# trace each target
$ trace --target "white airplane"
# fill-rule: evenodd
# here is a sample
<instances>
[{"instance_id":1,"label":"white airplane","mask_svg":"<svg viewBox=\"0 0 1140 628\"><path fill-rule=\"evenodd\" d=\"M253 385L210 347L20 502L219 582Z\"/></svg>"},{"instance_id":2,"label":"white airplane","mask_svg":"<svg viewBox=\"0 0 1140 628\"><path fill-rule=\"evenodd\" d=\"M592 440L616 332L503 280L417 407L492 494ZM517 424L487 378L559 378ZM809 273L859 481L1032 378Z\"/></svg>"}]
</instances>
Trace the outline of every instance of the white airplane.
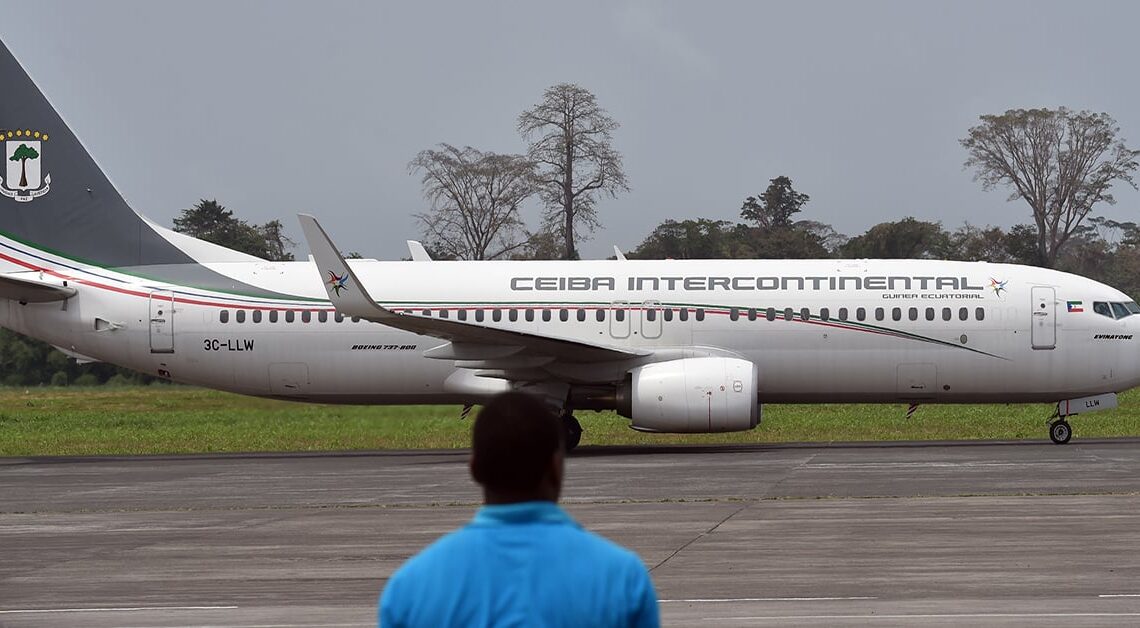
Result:
<instances>
[{"instance_id":1,"label":"white airplane","mask_svg":"<svg viewBox=\"0 0 1140 628\"><path fill-rule=\"evenodd\" d=\"M1071 438L1067 416L1116 406L1116 393L1140 385L1140 358L1135 343L1140 307L1119 290L1072 274L1018 265L926 260L768 260L456 262L433 261L413 242L413 261L345 260L313 217L300 216L314 259L285 263L264 261L170 231L133 212L7 49L0 43L0 128L5 160L0 176L0 326L46 341L81 361L105 361L180 382L264 397L330 403L377 404L476 404L501 391L519 389L536 393L562 411L571 448L582 434L574 410L617 409L635 429L653 432L717 432L753 429L760 421L762 403L872 402L884 403L1059 402L1049 433L1058 444Z\"/></svg>"}]
</instances>

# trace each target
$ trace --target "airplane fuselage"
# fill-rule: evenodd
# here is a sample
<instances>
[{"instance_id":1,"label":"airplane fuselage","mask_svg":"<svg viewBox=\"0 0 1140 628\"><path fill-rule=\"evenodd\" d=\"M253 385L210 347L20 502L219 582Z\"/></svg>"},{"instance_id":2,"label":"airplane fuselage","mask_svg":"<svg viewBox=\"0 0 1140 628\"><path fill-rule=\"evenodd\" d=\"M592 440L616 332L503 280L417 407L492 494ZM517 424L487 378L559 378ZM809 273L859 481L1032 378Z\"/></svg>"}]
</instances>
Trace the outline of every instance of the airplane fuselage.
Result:
<instances>
[{"instance_id":1,"label":"airplane fuselage","mask_svg":"<svg viewBox=\"0 0 1140 628\"><path fill-rule=\"evenodd\" d=\"M693 261L478 262L355 262L353 268L366 284L383 287L386 305L400 312L614 346L651 349L659 356L737 356L758 365L758 402L906 402L939 403L1049 401L1128 389L1140 383L1134 335L1140 316L1113 317L1094 312L1093 303L1128 303L1126 295L1096 282L1055 271L1011 265L917 260L705 260ZM80 290L64 304L0 302L0 324L78 354L182 382L251 395L339 403L466 403L479 401L493 375L423 354L445 341L338 315L325 296L322 275L312 262L213 264L213 271L297 298L288 300L230 294L151 281L127 274L19 254L20 244L8 242L7 270L37 271ZM604 365L556 365L533 368L551 379L593 386L606 379ZM630 365L622 364L611 377L616 383Z\"/></svg>"}]
</instances>

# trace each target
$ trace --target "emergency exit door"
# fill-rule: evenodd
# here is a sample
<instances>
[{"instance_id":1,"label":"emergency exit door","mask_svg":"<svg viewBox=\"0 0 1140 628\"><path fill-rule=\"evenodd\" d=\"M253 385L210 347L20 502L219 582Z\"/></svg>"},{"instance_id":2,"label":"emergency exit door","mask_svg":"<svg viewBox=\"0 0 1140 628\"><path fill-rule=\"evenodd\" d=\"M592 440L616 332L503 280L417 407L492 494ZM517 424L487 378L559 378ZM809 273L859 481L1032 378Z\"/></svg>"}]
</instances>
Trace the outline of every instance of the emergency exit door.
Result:
<instances>
[{"instance_id":1,"label":"emergency exit door","mask_svg":"<svg viewBox=\"0 0 1140 628\"><path fill-rule=\"evenodd\" d=\"M1031 340L1033 349L1044 350L1054 349L1056 344L1056 306L1055 289L1051 287L1033 287L1031 291Z\"/></svg>"},{"instance_id":2,"label":"emergency exit door","mask_svg":"<svg viewBox=\"0 0 1140 628\"><path fill-rule=\"evenodd\" d=\"M150 316L150 347L152 353L174 353L173 333L174 299L173 292L165 291L157 291L150 294L149 312Z\"/></svg>"}]
</instances>

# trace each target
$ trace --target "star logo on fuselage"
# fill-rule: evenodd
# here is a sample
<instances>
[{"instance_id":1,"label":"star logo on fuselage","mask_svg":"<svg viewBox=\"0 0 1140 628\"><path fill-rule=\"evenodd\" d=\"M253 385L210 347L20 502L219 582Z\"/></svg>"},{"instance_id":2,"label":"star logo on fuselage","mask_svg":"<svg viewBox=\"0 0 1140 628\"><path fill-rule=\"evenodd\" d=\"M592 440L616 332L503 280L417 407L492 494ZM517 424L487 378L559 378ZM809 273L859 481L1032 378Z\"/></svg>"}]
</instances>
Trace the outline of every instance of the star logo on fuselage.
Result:
<instances>
[{"instance_id":1,"label":"star logo on fuselage","mask_svg":"<svg viewBox=\"0 0 1140 628\"><path fill-rule=\"evenodd\" d=\"M339 276L332 271L328 271L330 279L326 282L338 297L341 295L341 291L347 289L347 282L348 278L347 273L343 276Z\"/></svg>"},{"instance_id":2,"label":"star logo on fuselage","mask_svg":"<svg viewBox=\"0 0 1140 628\"><path fill-rule=\"evenodd\" d=\"M1006 287L1008 280L1000 281L996 279L991 277L990 280L990 286L994 293L998 298L1002 297L1002 293L1007 291Z\"/></svg>"}]
</instances>

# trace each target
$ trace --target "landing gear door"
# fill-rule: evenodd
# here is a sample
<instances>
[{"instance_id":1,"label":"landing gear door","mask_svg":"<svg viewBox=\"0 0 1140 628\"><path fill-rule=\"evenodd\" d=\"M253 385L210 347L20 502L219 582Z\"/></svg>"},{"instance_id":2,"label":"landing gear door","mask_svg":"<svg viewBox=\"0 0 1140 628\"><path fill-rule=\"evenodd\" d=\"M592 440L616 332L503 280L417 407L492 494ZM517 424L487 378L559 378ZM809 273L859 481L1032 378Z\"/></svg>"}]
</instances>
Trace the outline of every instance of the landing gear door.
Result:
<instances>
[{"instance_id":1,"label":"landing gear door","mask_svg":"<svg viewBox=\"0 0 1140 628\"><path fill-rule=\"evenodd\" d=\"M172 291L157 291L150 294L149 305L149 321L150 347L152 353L174 353L173 327L174 307L174 296Z\"/></svg>"},{"instance_id":2,"label":"landing gear door","mask_svg":"<svg viewBox=\"0 0 1140 628\"><path fill-rule=\"evenodd\" d=\"M1036 350L1050 350L1056 347L1056 307L1055 290L1051 287L1033 287L1031 291L1031 336L1032 348Z\"/></svg>"}]
</instances>

